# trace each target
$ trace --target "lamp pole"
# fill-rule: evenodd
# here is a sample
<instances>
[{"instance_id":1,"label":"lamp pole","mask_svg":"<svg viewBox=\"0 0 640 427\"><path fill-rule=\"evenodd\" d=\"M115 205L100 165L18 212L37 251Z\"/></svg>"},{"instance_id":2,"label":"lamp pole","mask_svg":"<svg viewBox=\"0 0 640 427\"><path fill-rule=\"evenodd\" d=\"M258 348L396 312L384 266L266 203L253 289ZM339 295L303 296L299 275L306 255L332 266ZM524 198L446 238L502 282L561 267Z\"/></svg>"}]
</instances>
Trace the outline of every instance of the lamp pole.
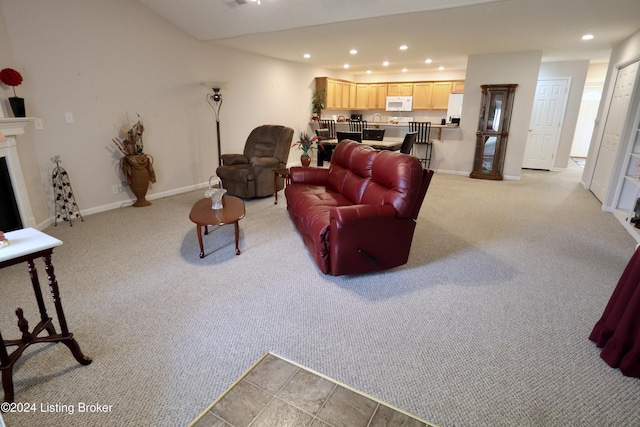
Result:
<instances>
[{"instance_id":1,"label":"lamp pole","mask_svg":"<svg viewBox=\"0 0 640 427\"><path fill-rule=\"evenodd\" d=\"M218 163L220 167L222 163L221 160L221 150L220 129L220 125L219 114L223 99L220 93L220 88L213 88L214 94L207 94L207 101L213 110L215 114L216 120L217 144L218 152Z\"/></svg>"}]
</instances>

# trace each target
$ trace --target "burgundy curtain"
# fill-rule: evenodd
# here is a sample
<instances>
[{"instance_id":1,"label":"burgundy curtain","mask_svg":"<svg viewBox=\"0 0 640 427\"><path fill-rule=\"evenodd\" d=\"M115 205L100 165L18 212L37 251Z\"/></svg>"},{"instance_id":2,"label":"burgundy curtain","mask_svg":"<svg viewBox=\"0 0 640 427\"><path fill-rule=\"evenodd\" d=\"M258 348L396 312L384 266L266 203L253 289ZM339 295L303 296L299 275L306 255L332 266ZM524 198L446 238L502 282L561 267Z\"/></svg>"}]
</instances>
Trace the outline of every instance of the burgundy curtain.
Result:
<instances>
[{"instance_id":1,"label":"burgundy curtain","mask_svg":"<svg viewBox=\"0 0 640 427\"><path fill-rule=\"evenodd\" d=\"M595 326L589 337L598 347L602 348L601 357L607 364L614 368L619 368L625 376L640 377L640 248L638 248L627 265L606 307L602 316Z\"/></svg>"}]
</instances>

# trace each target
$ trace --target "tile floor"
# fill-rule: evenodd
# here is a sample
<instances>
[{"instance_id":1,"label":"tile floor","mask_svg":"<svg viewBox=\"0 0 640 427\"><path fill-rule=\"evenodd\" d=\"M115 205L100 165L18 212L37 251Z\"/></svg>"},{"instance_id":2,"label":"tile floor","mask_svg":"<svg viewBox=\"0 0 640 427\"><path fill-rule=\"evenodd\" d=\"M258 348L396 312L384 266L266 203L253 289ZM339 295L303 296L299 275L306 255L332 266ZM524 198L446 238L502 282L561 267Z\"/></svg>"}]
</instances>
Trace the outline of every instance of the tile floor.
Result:
<instances>
[{"instance_id":1,"label":"tile floor","mask_svg":"<svg viewBox=\"0 0 640 427\"><path fill-rule=\"evenodd\" d=\"M361 393L320 374L268 352L248 371L195 420L191 423L189 427L221 427L226 426L245 427L284 427L288 426L333 427L343 426L356 427L403 426L412 427L436 425Z\"/></svg>"}]
</instances>

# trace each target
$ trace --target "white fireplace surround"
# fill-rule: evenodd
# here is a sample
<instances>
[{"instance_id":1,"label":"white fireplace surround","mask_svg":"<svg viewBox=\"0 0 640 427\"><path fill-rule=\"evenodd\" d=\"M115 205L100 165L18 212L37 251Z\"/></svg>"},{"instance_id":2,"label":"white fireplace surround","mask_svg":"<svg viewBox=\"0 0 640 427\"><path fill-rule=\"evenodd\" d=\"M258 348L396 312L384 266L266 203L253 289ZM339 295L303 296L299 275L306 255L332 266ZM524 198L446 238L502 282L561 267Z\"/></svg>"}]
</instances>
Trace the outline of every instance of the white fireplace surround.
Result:
<instances>
[{"instance_id":1,"label":"white fireplace surround","mask_svg":"<svg viewBox=\"0 0 640 427\"><path fill-rule=\"evenodd\" d=\"M35 227L35 222L24 176L18 155L16 135L24 134L25 127L34 121L34 118L0 118L0 131L6 137L6 141L0 141L0 158L6 157L6 161L23 227Z\"/></svg>"}]
</instances>

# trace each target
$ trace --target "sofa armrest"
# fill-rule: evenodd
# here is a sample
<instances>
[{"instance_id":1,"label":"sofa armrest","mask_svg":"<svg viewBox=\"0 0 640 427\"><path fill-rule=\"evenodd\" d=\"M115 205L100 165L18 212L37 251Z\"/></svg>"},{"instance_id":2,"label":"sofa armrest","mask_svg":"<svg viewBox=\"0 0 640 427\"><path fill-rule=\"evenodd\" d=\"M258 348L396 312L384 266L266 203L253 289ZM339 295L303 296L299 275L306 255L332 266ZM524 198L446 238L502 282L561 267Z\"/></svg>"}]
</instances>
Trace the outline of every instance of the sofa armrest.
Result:
<instances>
[{"instance_id":1,"label":"sofa armrest","mask_svg":"<svg viewBox=\"0 0 640 427\"><path fill-rule=\"evenodd\" d=\"M330 212L330 222L335 220L338 226L351 226L355 225L360 221L367 219L380 218L395 218L397 214L396 209L390 205L354 205L350 206L344 206L332 208Z\"/></svg>"},{"instance_id":2,"label":"sofa armrest","mask_svg":"<svg viewBox=\"0 0 640 427\"><path fill-rule=\"evenodd\" d=\"M291 183L301 183L305 184L322 186L326 186L328 182L329 170L325 168L305 167L292 167L290 170L290 174L289 176Z\"/></svg>"},{"instance_id":3,"label":"sofa armrest","mask_svg":"<svg viewBox=\"0 0 640 427\"><path fill-rule=\"evenodd\" d=\"M249 159L245 156L242 154L224 154L222 155L221 156L222 164L226 166L228 166L238 164L245 164L249 163Z\"/></svg>"}]
</instances>

